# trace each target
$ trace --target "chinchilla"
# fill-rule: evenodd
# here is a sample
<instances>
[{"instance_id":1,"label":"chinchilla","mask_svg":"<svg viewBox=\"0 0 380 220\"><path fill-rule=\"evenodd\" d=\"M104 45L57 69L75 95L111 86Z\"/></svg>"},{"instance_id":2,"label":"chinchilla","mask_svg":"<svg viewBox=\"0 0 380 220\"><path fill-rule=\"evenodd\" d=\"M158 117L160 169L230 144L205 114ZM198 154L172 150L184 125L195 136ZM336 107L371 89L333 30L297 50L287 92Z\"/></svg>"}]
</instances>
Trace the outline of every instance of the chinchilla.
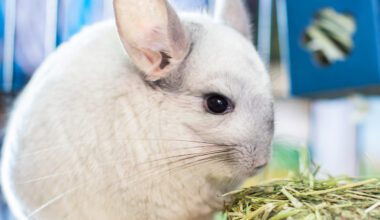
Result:
<instances>
[{"instance_id":1,"label":"chinchilla","mask_svg":"<svg viewBox=\"0 0 380 220\"><path fill-rule=\"evenodd\" d=\"M42 64L16 102L7 127L2 160L2 178L3 190L13 212L18 219L55 220L108 220L159 219L166 220L211 219L214 212L221 209L225 198L220 195L239 186L244 179L253 175L268 162L273 131L273 102L268 74L251 42L249 19L242 2L235 0L216 1L215 11L211 13L176 13L166 0L114 0L115 20L97 24L87 28L62 45Z\"/></svg>"}]
</instances>

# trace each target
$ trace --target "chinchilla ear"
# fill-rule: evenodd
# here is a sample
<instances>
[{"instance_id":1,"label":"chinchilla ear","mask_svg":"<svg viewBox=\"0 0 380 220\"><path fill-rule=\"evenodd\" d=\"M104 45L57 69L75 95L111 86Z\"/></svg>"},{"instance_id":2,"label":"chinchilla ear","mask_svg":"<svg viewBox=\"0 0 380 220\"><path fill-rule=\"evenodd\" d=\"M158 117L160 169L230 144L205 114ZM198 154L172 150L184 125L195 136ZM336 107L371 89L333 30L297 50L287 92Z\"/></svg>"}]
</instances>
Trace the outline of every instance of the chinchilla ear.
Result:
<instances>
[{"instance_id":1,"label":"chinchilla ear","mask_svg":"<svg viewBox=\"0 0 380 220\"><path fill-rule=\"evenodd\" d=\"M158 80L165 77L183 61L189 51L189 47L190 43L188 34L177 15L173 9L166 0L113 0L114 8L117 26L120 38L128 54L137 67L146 74L146 79L150 81Z\"/></svg>"},{"instance_id":2,"label":"chinchilla ear","mask_svg":"<svg viewBox=\"0 0 380 220\"><path fill-rule=\"evenodd\" d=\"M250 18L247 10L244 3L244 0L215 0L214 7L214 17L217 22L224 23L233 28L242 34L251 41L252 39L252 35L251 31Z\"/></svg>"}]
</instances>

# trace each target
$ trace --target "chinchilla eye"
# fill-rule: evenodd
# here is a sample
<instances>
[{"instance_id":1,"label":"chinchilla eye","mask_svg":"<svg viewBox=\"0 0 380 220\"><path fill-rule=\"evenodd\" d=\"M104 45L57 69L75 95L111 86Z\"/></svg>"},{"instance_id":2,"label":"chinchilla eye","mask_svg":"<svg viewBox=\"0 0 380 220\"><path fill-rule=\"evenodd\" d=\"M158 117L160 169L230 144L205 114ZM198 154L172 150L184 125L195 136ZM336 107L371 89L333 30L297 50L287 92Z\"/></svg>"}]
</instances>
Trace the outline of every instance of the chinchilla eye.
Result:
<instances>
[{"instance_id":1,"label":"chinchilla eye","mask_svg":"<svg viewBox=\"0 0 380 220\"><path fill-rule=\"evenodd\" d=\"M224 96L219 94L213 93L205 96L204 104L204 108L205 108L207 112L214 114L225 114L231 112L233 109L233 107L230 100Z\"/></svg>"}]
</instances>

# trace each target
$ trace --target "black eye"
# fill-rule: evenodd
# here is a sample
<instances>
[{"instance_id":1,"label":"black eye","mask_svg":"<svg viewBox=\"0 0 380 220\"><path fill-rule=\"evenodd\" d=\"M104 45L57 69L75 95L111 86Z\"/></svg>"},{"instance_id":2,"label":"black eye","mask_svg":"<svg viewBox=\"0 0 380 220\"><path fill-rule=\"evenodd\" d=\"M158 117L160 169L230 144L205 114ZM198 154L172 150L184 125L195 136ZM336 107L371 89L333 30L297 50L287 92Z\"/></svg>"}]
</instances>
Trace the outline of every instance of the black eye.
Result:
<instances>
[{"instance_id":1,"label":"black eye","mask_svg":"<svg viewBox=\"0 0 380 220\"><path fill-rule=\"evenodd\" d=\"M232 105L230 101L225 97L221 95L217 94L210 94L205 96L205 100L204 105L206 110L211 113L216 114L222 114L230 112L232 109Z\"/></svg>"}]
</instances>

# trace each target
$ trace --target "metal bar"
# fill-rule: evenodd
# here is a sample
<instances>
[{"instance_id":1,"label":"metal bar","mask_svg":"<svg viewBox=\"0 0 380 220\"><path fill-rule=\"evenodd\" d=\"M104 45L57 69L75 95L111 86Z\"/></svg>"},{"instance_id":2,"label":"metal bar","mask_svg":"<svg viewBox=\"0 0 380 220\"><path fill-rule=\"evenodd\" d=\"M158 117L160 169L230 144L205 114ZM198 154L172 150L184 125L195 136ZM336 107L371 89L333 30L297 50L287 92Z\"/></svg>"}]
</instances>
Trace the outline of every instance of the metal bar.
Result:
<instances>
[{"instance_id":1,"label":"metal bar","mask_svg":"<svg viewBox=\"0 0 380 220\"><path fill-rule=\"evenodd\" d=\"M11 92L12 89L14 69L13 70L14 60L15 39L16 25L16 12L17 0L5 0L5 25L4 30L5 34L4 39L4 54L3 77L3 83L2 87L5 92Z\"/></svg>"},{"instance_id":2,"label":"metal bar","mask_svg":"<svg viewBox=\"0 0 380 220\"><path fill-rule=\"evenodd\" d=\"M57 39L57 35L58 5L58 0L49 0L47 1L46 2L46 6L45 33L45 37L44 41L45 55L46 56L56 49Z\"/></svg>"},{"instance_id":3,"label":"metal bar","mask_svg":"<svg viewBox=\"0 0 380 220\"><path fill-rule=\"evenodd\" d=\"M271 38L272 16L272 0L260 0L259 3L259 11L258 38L258 52L263 60L267 67L269 67L270 62L271 48Z\"/></svg>"}]
</instances>

